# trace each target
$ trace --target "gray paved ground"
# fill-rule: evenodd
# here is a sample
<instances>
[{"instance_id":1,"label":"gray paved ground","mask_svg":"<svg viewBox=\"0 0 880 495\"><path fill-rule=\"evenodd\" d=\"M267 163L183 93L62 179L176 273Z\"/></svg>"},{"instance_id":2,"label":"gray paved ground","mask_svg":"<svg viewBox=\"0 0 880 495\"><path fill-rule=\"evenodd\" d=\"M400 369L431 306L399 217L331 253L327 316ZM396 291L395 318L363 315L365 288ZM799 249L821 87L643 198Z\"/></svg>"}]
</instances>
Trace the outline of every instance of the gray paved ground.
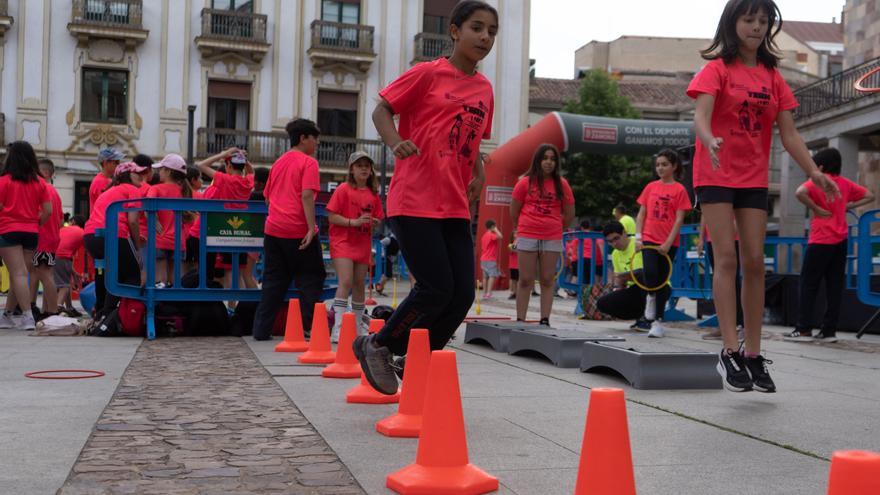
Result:
<instances>
[{"instance_id":1,"label":"gray paved ground","mask_svg":"<svg viewBox=\"0 0 880 495\"><path fill-rule=\"evenodd\" d=\"M146 344L135 357L138 339L32 338L17 330L0 332L0 494L52 494L71 476L62 493L104 493L97 489L114 487L123 493L193 493L315 493L385 493L384 476L415 460L416 439L388 439L374 432L375 422L394 411L394 406L348 405L343 395L356 381L321 379L319 367L297 365L294 355L271 352L276 342L228 339L175 339ZM830 456L834 450L857 448L880 451L880 360L880 338L871 335L856 343L849 334L838 346L781 342L782 327L768 327L765 348L781 393L771 395L717 391L637 391L615 377L556 368L542 359L511 356L455 340L471 461L501 479L501 493L548 495L573 491L590 387L615 386L625 388L637 486L640 494L825 494ZM24 371L51 367L91 367L109 372L104 379L46 383L22 378ZM580 322L571 317L572 301L556 300L553 321L602 329L650 346L651 341L620 323ZM665 342L713 352L719 344L702 341L693 327L672 329ZM279 484L314 477L322 483L328 475L341 482L349 472L357 482L323 489L310 486L284 491ZM512 315L512 303L504 300L481 304L484 315ZM272 410L269 421L290 422L290 427L276 427L251 413L255 407ZM111 457L111 472L88 469L103 457ZM233 465L235 458L256 462L257 466ZM249 484L261 476L268 481L261 489ZM246 450L268 443L281 450ZM165 437L185 442L174 446Z\"/></svg>"}]
</instances>

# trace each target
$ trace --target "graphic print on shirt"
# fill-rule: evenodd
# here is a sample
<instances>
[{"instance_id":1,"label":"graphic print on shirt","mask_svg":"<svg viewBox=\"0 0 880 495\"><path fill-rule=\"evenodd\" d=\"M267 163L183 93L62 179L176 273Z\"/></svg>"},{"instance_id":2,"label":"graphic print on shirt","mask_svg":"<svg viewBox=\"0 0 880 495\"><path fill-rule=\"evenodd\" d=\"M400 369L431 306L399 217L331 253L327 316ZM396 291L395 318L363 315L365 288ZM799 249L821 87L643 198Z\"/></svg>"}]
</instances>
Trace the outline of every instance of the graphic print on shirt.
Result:
<instances>
[{"instance_id":1,"label":"graphic print on shirt","mask_svg":"<svg viewBox=\"0 0 880 495\"><path fill-rule=\"evenodd\" d=\"M368 213L372 218L373 214L373 207L372 203L365 203L367 204L359 205L355 204L355 206L359 211L358 217ZM372 222L368 222L357 226L358 232L366 234L371 234L372 230Z\"/></svg>"},{"instance_id":2,"label":"graphic print on shirt","mask_svg":"<svg viewBox=\"0 0 880 495\"><path fill-rule=\"evenodd\" d=\"M481 130L489 110L488 106L481 100L477 102L476 106L470 105L461 98L447 92L444 97L461 105L462 111L455 116L452 127L448 134L448 149L440 152L441 156L457 156L459 161L468 162L472 159L472 155L476 150L472 145L477 136L482 134Z\"/></svg>"},{"instance_id":3,"label":"graphic print on shirt","mask_svg":"<svg viewBox=\"0 0 880 495\"><path fill-rule=\"evenodd\" d=\"M672 196L667 194L657 195L651 213L653 219L666 222L672 218L670 204L672 201Z\"/></svg>"},{"instance_id":4,"label":"graphic print on shirt","mask_svg":"<svg viewBox=\"0 0 880 495\"><path fill-rule=\"evenodd\" d=\"M740 84L733 84L731 88L744 94L744 98L738 109L738 115L739 129L731 129L731 134L740 136L745 135L752 137L758 137L763 129L761 118L765 112L770 103L771 98L770 89L762 85L760 91L750 91L747 86Z\"/></svg>"},{"instance_id":5,"label":"graphic print on shirt","mask_svg":"<svg viewBox=\"0 0 880 495\"><path fill-rule=\"evenodd\" d=\"M554 203L558 201L555 191L545 191L536 187L529 193L534 199L534 211L540 215L548 215L552 214L552 208Z\"/></svg>"}]
</instances>

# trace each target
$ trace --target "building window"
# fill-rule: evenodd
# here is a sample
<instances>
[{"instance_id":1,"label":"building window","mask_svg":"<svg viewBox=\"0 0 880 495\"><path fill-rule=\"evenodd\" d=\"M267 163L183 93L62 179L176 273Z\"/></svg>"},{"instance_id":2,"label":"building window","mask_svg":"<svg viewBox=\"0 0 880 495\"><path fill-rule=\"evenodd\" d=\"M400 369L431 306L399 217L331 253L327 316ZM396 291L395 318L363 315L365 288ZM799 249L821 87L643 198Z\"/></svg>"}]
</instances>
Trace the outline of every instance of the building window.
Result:
<instances>
[{"instance_id":1,"label":"building window","mask_svg":"<svg viewBox=\"0 0 880 495\"><path fill-rule=\"evenodd\" d=\"M81 120L85 122L120 124L127 124L128 82L128 71L111 70L90 68L83 68L82 77Z\"/></svg>"},{"instance_id":2,"label":"building window","mask_svg":"<svg viewBox=\"0 0 880 495\"><path fill-rule=\"evenodd\" d=\"M459 0L424 0L423 9L424 9L423 22L423 32L437 34L448 34L449 28L449 15Z\"/></svg>"},{"instance_id":3,"label":"building window","mask_svg":"<svg viewBox=\"0 0 880 495\"><path fill-rule=\"evenodd\" d=\"M248 13L253 13L253 0L212 0L212 8L218 10L224 10Z\"/></svg>"},{"instance_id":4,"label":"building window","mask_svg":"<svg viewBox=\"0 0 880 495\"><path fill-rule=\"evenodd\" d=\"M323 0L322 5L322 14L321 19L324 21L351 24L359 24L360 18L360 0Z\"/></svg>"},{"instance_id":5,"label":"building window","mask_svg":"<svg viewBox=\"0 0 880 495\"><path fill-rule=\"evenodd\" d=\"M318 125L322 133L330 136L357 137L358 93L352 93L320 90L318 97Z\"/></svg>"},{"instance_id":6,"label":"building window","mask_svg":"<svg viewBox=\"0 0 880 495\"><path fill-rule=\"evenodd\" d=\"M89 190L91 183L90 181L74 181L74 213L88 217L89 213Z\"/></svg>"},{"instance_id":7,"label":"building window","mask_svg":"<svg viewBox=\"0 0 880 495\"><path fill-rule=\"evenodd\" d=\"M96 22L100 22L125 25L129 24L129 2L123 1L101 0L86 0L83 16L85 20Z\"/></svg>"},{"instance_id":8,"label":"building window","mask_svg":"<svg viewBox=\"0 0 880 495\"><path fill-rule=\"evenodd\" d=\"M216 153L233 146L247 150L250 110L251 84L212 80L208 84L207 120L209 129L233 130L238 132L209 132L208 139L208 153Z\"/></svg>"}]
</instances>

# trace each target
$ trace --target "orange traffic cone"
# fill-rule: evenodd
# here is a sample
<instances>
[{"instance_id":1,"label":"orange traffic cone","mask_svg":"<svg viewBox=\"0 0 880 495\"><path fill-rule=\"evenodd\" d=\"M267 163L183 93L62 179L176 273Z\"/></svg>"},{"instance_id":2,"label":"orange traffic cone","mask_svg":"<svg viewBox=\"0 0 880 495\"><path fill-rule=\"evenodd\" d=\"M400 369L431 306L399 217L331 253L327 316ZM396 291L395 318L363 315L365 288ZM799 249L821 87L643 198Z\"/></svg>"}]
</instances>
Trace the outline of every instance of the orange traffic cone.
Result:
<instances>
[{"instance_id":1,"label":"orange traffic cone","mask_svg":"<svg viewBox=\"0 0 880 495\"><path fill-rule=\"evenodd\" d=\"M305 340L303 331L300 307L298 299L290 299L289 303L285 329L285 333L284 340L275 346L275 352L301 352L308 349L308 344Z\"/></svg>"},{"instance_id":2,"label":"orange traffic cone","mask_svg":"<svg viewBox=\"0 0 880 495\"><path fill-rule=\"evenodd\" d=\"M833 454L830 471L829 483L827 495L867 495L880 493L880 454L867 451L838 451Z\"/></svg>"},{"instance_id":3,"label":"orange traffic cone","mask_svg":"<svg viewBox=\"0 0 880 495\"><path fill-rule=\"evenodd\" d=\"M315 306L308 350L298 357L298 363L320 364L331 363L335 361L335 354L331 348L326 307L323 302L317 302Z\"/></svg>"},{"instance_id":4,"label":"orange traffic cone","mask_svg":"<svg viewBox=\"0 0 880 495\"><path fill-rule=\"evenodd\" d=\"M386 404L397 403L400 397L399 393L392 395L385 395L375 390L368 382L362 372L360 384L349 390L346 395L346 402L350 403L373 404ZM372 319L370 323L369 334L376 333L384 326L384 320L378 319Z\"/></svg>"},{"instance_id":5,"label":"orange traffic cone","mask_svg":"<svg viewBox=\"0 0 880 495\"><path fill-rule=\"evenodd\" d=\"M428 330L422 329L413 329L410 333L407 351L406 372L401 388L398 412L381 420L376 423L376 430L381 434L392 437L418 437L422 426L422 417L430 358L430 347Z\"/></svg>"},{"instance_id":6,"label":"orange traffic cone","mask_svg":"<svg viewBox=\"0 0 880 495\"><path fill-rule=\"evenodd\" d=\"M358 378L361 374L361 370L360 365L355 356L352 347L356 332L356 317L354 313L350 312L346 312L342 317L342 321L340 337L335 356L335 361L323 369L321 373L323 377L334 378Z\"/></svg>"},{"instance_id":7,"label":"orange traffic cone","mask_svg":"<svg viewBox=\"0 0 880 495\"><path fill-rule=\"evenodd\" d=\"M386 487L402 494L444 495L449 494L479 494L497 490L499 486L498 479L489 475L477 467L469 463L455 354L451 351L433 351L431 355L423 417L423 426L420 434L416 462L386 477Z\"/></svg>"},{"instance_id":8,"label":"orange traffic cone","mask_svg":"<svg viewBox=\"0 0 880 495\"><path fill-rule=\"evenodd\" d=\"M591 391L575 491L575 495L636 495L624 395L623 389L605 388L595 388Z\"/></svg>"}]
</instances>

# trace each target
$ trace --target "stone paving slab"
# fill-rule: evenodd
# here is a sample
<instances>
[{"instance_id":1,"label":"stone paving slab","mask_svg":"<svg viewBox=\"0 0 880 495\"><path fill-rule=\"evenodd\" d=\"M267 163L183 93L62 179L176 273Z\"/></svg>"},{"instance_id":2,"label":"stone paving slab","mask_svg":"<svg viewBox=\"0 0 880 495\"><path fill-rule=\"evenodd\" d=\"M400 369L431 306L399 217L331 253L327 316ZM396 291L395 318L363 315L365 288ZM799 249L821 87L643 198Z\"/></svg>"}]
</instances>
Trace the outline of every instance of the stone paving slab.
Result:
<instances>
[{"instance_id":1,"label":"stone paving slab","mask_svg":"<svg viewBox=\"0 0 880 495\"><path fill-rule=\"evenodd\" d=\"M248 347L239 338L176 338L144 342L134 357L116 392L95 426L59 495L137 494L321 494L344 495L365 493L338 457L256 359Z\"/></svg>"}]
</instances>

